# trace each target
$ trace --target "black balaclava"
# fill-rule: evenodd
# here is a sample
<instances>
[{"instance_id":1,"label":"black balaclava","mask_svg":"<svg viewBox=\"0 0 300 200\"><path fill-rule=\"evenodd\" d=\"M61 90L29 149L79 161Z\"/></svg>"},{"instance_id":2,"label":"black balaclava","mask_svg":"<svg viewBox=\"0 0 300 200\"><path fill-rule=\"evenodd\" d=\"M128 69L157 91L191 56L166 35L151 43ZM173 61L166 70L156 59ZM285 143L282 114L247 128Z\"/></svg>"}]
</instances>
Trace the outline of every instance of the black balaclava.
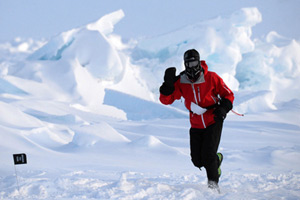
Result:
<instances>
[{"instance_id":1,"label":"black balaclava","mask_svg":"<svg viewBox=\"0 0 300 200\"><path fill-rule=\"evenodd\" d=\"M197 50L193 49L189 49L191 50L187 50L184 54L184 60L185 70L186 74L188 77L192 82L196 82L200 76L202 69L200 62L200 55Z\"/></svg>"}]
</instances>

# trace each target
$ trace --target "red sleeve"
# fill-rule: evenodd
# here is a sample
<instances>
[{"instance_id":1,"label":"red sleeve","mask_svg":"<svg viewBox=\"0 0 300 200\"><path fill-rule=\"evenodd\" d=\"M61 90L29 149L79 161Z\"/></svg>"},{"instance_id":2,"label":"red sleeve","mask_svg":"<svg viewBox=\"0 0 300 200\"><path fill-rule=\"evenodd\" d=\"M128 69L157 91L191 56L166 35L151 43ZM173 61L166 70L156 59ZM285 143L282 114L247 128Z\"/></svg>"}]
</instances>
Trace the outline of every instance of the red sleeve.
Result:
<instances>
[{"instance_id":1,"label":"red sleeve","mask_svg":"<svg viewBox=\"0 0 300 200\"><path fill-rule=\"evenodd\" d=\"M182 95L179 85L180 85L180 79L176 81L174 85L175 89L173 93L171 95L165 96L167 95L160 94L159 101L160 99L160 102L166 105L172 104L174 101L180 99Z\"/></svg>"},{"instance_id":2,"label":"red sleeve","mask_svg":"<svg viewBox=\"0 0 300 200\"><path fill-rule=\"evenodd\" d=\"M233 92L230 90L228 86L224 83L223 79L216 74L216 78L217 84L216 89L217 87L217 92L220 96L221 98L225 98L231 101L232 105L233 104L234 96Z\"/></svg>"}]
</instances>

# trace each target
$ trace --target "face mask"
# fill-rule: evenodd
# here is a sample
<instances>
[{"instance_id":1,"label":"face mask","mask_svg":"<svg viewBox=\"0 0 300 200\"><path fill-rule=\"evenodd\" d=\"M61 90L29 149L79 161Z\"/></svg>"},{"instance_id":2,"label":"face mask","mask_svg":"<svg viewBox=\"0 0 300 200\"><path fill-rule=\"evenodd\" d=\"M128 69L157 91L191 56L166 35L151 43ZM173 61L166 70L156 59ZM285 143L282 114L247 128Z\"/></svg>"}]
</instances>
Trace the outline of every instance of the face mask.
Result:
<instances>
[{"instance_id":1,"label":"face mask","mask_svg":"<svg viewBox=\"0 0 300 200\"><path fill-rule=\"evenodd\" d=\"M186 73L189 79L193 82L197 81L197 80L200 76L201 70L202 68L199 61L198 60L194 60L196 61L185 62L185 65Z\"/></svg>"}]
</instances>

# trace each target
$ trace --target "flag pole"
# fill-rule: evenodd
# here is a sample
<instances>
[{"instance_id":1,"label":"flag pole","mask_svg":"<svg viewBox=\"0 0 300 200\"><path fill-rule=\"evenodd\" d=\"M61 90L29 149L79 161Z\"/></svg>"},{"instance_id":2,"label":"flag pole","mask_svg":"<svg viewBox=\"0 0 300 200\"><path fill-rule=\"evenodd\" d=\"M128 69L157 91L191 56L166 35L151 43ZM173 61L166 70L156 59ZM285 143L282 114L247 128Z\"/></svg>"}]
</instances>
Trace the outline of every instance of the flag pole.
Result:
<instances>
[{"instance_id":1,"label":"flag pole","mask_svg":"<svg viewBox=\"0 0 300 200\"><path fill-rule=\"evenodd\" d=\"M17 184L18 190L19 196L20 194L20 190L18 178L17 172L16 165L14 165L16 177Z\"/></svg>"}]
</instances>

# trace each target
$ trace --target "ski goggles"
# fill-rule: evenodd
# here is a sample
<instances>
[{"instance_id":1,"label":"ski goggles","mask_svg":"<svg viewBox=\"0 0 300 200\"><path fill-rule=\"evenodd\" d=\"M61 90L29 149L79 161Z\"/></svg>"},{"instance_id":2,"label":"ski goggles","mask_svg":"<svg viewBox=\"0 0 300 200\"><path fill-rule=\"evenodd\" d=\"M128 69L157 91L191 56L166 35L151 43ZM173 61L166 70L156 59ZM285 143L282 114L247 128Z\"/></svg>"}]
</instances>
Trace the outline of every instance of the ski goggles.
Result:
<instances>
[{"instance_id":1,"label":"ski goggles","mask_svg":"<svg viewBox=\"0 0 300 200\"><path fill-rule=\"evenodd\" d=\"M197 67L199 65L199 61L197 60L193 61L185 62L185 66L191 68Z\"/></svg>"}]
</instances>

